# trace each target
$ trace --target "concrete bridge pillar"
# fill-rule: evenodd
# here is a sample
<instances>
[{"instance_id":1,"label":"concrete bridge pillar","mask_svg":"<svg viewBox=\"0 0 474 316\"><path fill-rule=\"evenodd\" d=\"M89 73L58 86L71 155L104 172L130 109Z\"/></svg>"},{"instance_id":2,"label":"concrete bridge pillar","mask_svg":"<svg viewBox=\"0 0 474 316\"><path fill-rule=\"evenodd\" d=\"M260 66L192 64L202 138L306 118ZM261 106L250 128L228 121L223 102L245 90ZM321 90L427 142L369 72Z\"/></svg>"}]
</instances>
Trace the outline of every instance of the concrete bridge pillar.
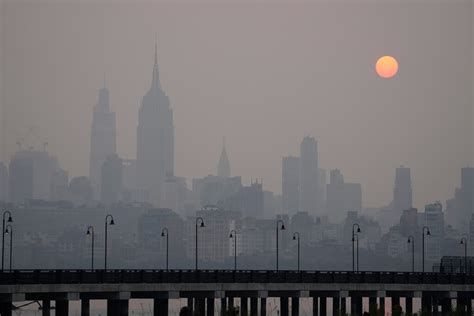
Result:
<instances>
[{"instance_id":1,"label":"concrete bridge pillar","mask_svg":"<svg viewBox=\"0 0 474 316\"><path fill-rule=\"evenodd\" d=\"M289 308L288 297L280 297L280 315L283 316L289 316Z\"/></svg>"},{"instance_id":2,"label":"concrete bridge pillar","mask_svg":"<svg viewBox=\"0 0 474 316\"><path fill-rule=\"evenodd\" d=\"M406 297L405 300L405 314L408 316L412 316L413 314L413 298L411 297Z\"/></svg>"},{"instance_id":3,"label":"concrete bridge pillar","mask_svg":"<svg viewBox=\"0 0 474 316\"><path fill-rule=\"evenodd\" d=\"M0 312L2 316L12 316L12 302L8 302L2 302L0 306Z\"/></svg>"},{"instance_id":4,"label":"concrete bridge pillar","mask_svg":"<svg viewBox=\"0 0 474 316\"><path fill-rule=\"evenodd\" d=\"M433 309L432 298L430 295L424 294L423 295L421 300L422 306L422 313L427 316L432 316L433 314Z\"/></svg>"},{"instance_id":5,"label":"concrete bridge pillar","mask_svg":"<svg viewBox=\"0 0 474 316\"><path fill-rule=\"evenodd\" d=\"M333 309L333 313L332 311L333 316L340 316L340 297L334 297L332 298L333 302L332 301Z\"/></svg>"},{"instance_id":6,"label":"concrete bridge pillar","mask_svg":"<svg viewBox=\"0 0 474 316\"><path fill-rule=\"evenodd\" d=\"M314 296L312 299L313 303L313 311L312 315L314 316L318 316L319 305L318 302L318 297Z\"/></svg>"},{"instance_id":7,"label":"concrete bridge pillar","mask_svg":"<svg viewBox=\"0 0 474 316\"><path fill-rule=\"evenodd\" d=\"M450 298L446 298L441 301L442 309L442 314L443 316L447 316L451 314L452 310L452 302Z\"/></svg>"},{"instance_id":8,"label":"concrete bridge pillar","mask_svg":"<svg viewBox=\"0 0 474 316\"><path fill-rule=\"evenodd\" d=\"M214 304L214 298L208 298L206 299L207 311L207 316L214 316L215 307Z\"/></svg>"},{"instance_id":9,"label":"concrete bridge pillar","mask_svg":"<svg viewBox=\"0 0 474 316\"><path fill-rule=\"evenodd\" d=\"M51 312L51 301L49 300L43 300L42 303L42 316L50 316Z\"/></svg>"},{"instance_id":10,"label":"concrete bridge pillar","mask_svg":"<svg viewBox=\"0 0 474 316\"><path fill-rule=\"evenodd\" d=\"M260 316L266 316L267 299L263 297L263 298L260 299Z\"/></svg>"},{"instance_id":11,"label":"concrete bridge pillar","mask_svg":"<svg viewBox=\"0 0 474 316\"><path fill-rule=\"evenodd\" d=\"M362 316L362 307L363 309L362 301L362 297L352 296L351 299L351 315L356 316Z\"/></svg>"},{"instance_id":12,"label":"concrete bridge pillar","mask_svg":"<svg viewBox=\"0 0 474 316\"><path fill-rule=\"evenodd\" d=\"M225 316L227 311L227 299L228 298L224 297L222 298L221 299L221 316Z\"/></svg>"},{"instance_id":13,"label":"concrete bridge pillar","mask_svg":"<svg viewBox=\"0 0 474 316\"><path fill-rule=\"evenodd\" d=\"M81 316L89 316L90 314L90 300L88 299L82 299L81 302Z\"/></svg>"},{"instance_id":14,"label":"concrete bridge pillar","mask_svg":"<svg viewBox=\"0 0 474 316\"><path fill-rule=\"evenodd\" d=\"M258 298L256 297L251 297L250 300L250 315L253 316L258 316Z\"/></svg>"},{"instance_id":15,"label":"concrete bridge pillar","mask_svg":"<svg viewBox=\"0 0 474 316\"><path fill-rule=\"evenodd\" d=\"M60 316L68 316L69 314L69 301L67 300L56 300L56 310L55 315Z\"/></svg>"},{"instance_id":16,"label":"concrete bridge pillar","mask_svg":"<svg viewBox=\"0 0 474 316\"><path fill-rule=\"evenodd\" d=\"M108 300L107 301L107 316L128 316L129 305L129 301L126 299L110 299Z\"/></svg>"},{"instance_id":17,"label":"concrete bridge pillar","mask_svg":"<svg viewBox=\"0 0 474 316\"><path fill-rule=\"evenodd\" d=\"M187 306L192 316L193 314L194 316L194 299L192 297L188 297L187 300Z\"/></svg>"},{"instance_id":18,"label":"concrete bridge pillar","mask_svg":"<svg viewBox=\"0 0 474 316\"><path fill-rule=\"evenodd\" d=\"M369 314L372 315L377 315L378 310L377 301L377 297L369 297Z\"/></svg>"},{"instance_id":19,"label":"concrete bridge pillar","mask_svg":"<svg viewBox=\"0 0 474 316\"><path fill-rule=\"evenodd\" d=\"M291 315L294 316L299 316L299 297L292 297L291 300L292 304L291 305Z\"/></svg>"},{"instance_id":20,"label":"concrete bridge pillar","mask_svg":"<svg viewBox=\"0 0 474 316\"><path fill-rule=\"evenodd\" d=\"M344 316L347 314L346 301L346 297L341 297L341 309L340 314Z\"/></svg>"},{"instance_id":21,"label":"concrete bridge pillar","mask_svg":"<svg viewBox=\"0 0 474 316\"><path fill-rule=\"evenodd\" d=\"M234 299L233 297L229 297L228 300L228 305L229 309L234 307Z\"/></svg>"},{"instance_id":22,"label":"concrete bridge pillar","mask_svg":"<svg viewBox=\"0 0 474 316\"><path fill-rule=\"evenodd\" d=\"M466 301L466 306L467 304L466 308L467 312L468 315L472 315L472 302L471 298L468 298Z\"/></svg>"},{"instance_id":23,"label":"concrete bridge pillar","mask_svg":"<svg viewBox=\"0 0 474 316\"><path fill-rule=\"evenodd\" d=\"M327 316L327 297L322 296L320 297L319 308L319 315L322 316Z\"/></svg>"},{"instance_id":24,"label":"concrete bridge pillar","mask_svg":"<svg viewBox=\"0 0 474 316\"><path fill-rule=\"evenodd\" d=\"M241 297L240 299L241 303L239 304L241 305L240 312L241 310L240 315L243 316L248 316L248 297Z\"/></svg>"},{"instance_id":25,"label":"concrete bridge pillar","mask_svg":"<svg viewBox=\"0 0 474 316\"><path fill-rule=\"evenodd\" d=\"M379 307L380 313L381 315L385 315L385 297L379 297Z\"/></svg>"},{"instance_id":26,"label":"concrete bridge pillar","mask_svg":"<svg viewBox=\"0 0 474 316\"><path fill-rule=\"evenodd\" d=\"M156 316L168 315L169 304L168 299L154 299L153 310L153 315Z\"/></svg>"},{"instance_id":27,"label":"concrete bridge pillar","mask_svg":"<svg viewBox=\"0 0 474 316\"><path fill-rule=\"evenodd\" d=\"M195 312L197 316L205 316L205 309L206 307L205 302L205 298L199 297L200 298L195 298Z\"/></svg>"},{"instance_id":28,"label":"concrete bridge pillar","mask_svg":"<svg viewBox=\"0 0 474 316\"><path fill-rule=\"evenodd\" d=\"M394 296L392 296L391 299L391 315L394 316L401 316L401 310L400 301L400 297Z\"/></svg>"}]
</instances>

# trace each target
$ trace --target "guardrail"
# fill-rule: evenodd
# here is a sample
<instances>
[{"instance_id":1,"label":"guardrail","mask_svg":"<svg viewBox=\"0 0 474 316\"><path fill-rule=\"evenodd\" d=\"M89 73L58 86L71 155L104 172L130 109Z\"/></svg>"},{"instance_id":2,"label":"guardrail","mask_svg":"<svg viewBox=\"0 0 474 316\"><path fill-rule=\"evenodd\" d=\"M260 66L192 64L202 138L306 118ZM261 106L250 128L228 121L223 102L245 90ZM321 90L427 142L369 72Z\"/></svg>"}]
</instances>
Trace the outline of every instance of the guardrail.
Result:
<instances>
[{"instance_id":1,"label":"guardrail","mask_svg":"<svg viewBox=\"0 0 474 316\"><path fill-rule=\"evenodd\" d=\"M148 283L345 283L390 284L474 284L474 274L422 273L400 272L357 272L335 271L303 271L241 270L235 271L229 270L106 270L16 270L0 272L0 285L29 284L98 284L109 283L113 284Z\"/></svg>"}]
</instances>

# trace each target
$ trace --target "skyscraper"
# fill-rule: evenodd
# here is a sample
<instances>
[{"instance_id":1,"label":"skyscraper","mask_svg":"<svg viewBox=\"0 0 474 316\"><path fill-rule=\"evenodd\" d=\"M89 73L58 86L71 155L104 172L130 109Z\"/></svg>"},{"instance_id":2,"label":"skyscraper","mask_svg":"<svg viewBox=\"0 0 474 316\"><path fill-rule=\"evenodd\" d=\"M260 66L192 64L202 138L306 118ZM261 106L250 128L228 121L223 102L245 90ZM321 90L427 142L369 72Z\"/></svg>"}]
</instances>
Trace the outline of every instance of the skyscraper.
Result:
<instances>
[{"instance_id":1,"label":"skyscraper","mask_svg":"<svg viewBox=\"0 0 474 316\"><path fill-rule=\"evenodd\" d=\"M174 176L174 137L173 114L168 97L162 89L159 76L159 69L157 61L157 48L155 44L155 55L151 87L143 98L139 112L137 135L137 181L138 189L148 192L148 200L156 206L160 206L161 187L167 176Z\"/></svg>"},{"instance_id":2,"label":"skyscraper","mask_svg":"<svg viewBox=\"0 0 474 316\"><path fill-rule=\"evenodd\" d=\"M101 169L103 164L108 156L116 154L116 118L114 112L110 112L109 103L109 92L105 85L99 90L99 97L98 104L94 107L91 131L91 144L89 166L89 178L94 191L94 195L98 200L100 197L101 183Z\"/></svg>"},{"instance_id":3,"label":"skyscraper","mask_svg":"<svg viewBox=\"0 0 474 316\"><path fill-rule=\"evenodd\" d=\"M299 197L300 165L300 157L287 156L289 157L283 157L282 162L282 197L283 211L292 214L296 214L299 210Z\"/></svg>"},{"instance_id":4,"label":"skyscraper","mask_svg":"<svg viewBox=\"0 0 474 316\"><path fill-rule=\"evenodd\" d=\"M107 206L109 206L119 201L121 197L120 198L122 187L122 159L119 158L117 154L109 155L102 165L101 172L101 192L100 201Z\"/></svg>"},{"instance_id":5,"label":"skyscraper","mask_svg":"<svg viewBox=\"0 0 474 316\"><path fill-rule=\"evenodd\" d=\"M343 219L348 211L360 212L362 208L362 193L361 184L357 183L345 183L343 175L339 169L330 170L330 182L327 186L327 208L329 217L334 220L339 221Z\"/></svg>"},{"instance_id":6,"label":"skyscraper","mask_svg":"<svg viewBox=\"0 0 474 316\"><path fill-rule=\"evenodd\" d=\"M229 178L231 175L231 170L229 161L226 150L225 142L224 142L222 150L218 164L217 172L217 176L220 177L225 178Z\"/></svg>"},{"instance_id":7,"label":"skyscraper","mask_svg":"<svg viewBox=\"0 0 474 316\"><path fill-rule=\"evenodd\" d=\"M437 202L432 204L425 205L425 211L424 215L425 219L425 224L430 230L431 235L426 239L426 258L428 261L435 262L439 261L441 258L441 252L442 242L444 239L444 215L441 203Z\"/></svg>"},{"instance_id":8,"label":"skyscraper","mask_svg":"<svg viewBox=\"0 0 474 316\"><path fill-rule=\"evenodd\" d=\"M412 208L412 191L411 180L410 169L402 166L396 169L395 183L393 197L393 210L401 214L403 210L406 210Z\"/></svg>"},{"instance_id":9,"label":"skyscraper","mask_svg":"<svg viewBox=\"0 0 474 316\"><path fill-rule=\"evenodd\" d=\"M318 162L317 143L313 137L305 136L300 147L300 161L299 204L300 211L307 212L312 215L315 215L318 211L318 191L319 184L318 169Z\"/></svg>"}]
</instances>

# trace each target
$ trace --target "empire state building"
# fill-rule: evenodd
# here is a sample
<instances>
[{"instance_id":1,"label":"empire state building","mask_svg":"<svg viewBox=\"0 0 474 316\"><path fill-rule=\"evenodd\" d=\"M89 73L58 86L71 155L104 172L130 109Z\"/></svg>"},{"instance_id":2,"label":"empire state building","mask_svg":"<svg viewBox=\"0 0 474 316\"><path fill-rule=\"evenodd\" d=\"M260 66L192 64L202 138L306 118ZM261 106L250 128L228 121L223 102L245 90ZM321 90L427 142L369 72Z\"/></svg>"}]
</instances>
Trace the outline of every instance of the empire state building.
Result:
<instances>
[{"instance_id":1,"label":"empire state building","mask_svg":"<svg viewBox=\"0 0 474 316\"><path fill-rule=\"evenodd\" d=\"M166 177L174 174L174 136L173 115L168 96L166 95L161 86L159 76L159 69L157 61L157 48L155 44L155 56L152 81L150 89L143 98L140 106L138 119L137 138L137 184L143 200L151 203L158 207L160 206L161 189Z\"/></svg>"}]
</instances>

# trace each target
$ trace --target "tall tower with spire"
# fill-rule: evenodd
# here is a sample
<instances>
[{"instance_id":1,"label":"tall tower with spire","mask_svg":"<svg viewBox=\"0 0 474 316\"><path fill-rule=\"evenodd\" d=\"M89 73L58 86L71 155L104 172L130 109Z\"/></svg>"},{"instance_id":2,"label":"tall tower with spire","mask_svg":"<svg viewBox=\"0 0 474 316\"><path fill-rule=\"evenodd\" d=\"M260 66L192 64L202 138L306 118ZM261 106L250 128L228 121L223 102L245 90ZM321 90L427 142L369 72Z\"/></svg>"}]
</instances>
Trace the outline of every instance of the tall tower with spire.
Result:
<instances>
[{"instance_id":1,"label":"tall tower with spire","mask_svg":"<svg viewBox=\"0 0 474 316\"><path fill-rule=\"evenodd\" d=\"M89 177L94 191L94 195L97 200L100 196L101 180L101 169L103 164L108 156L116 154L116 121L115 112L110 112L109 97L109 90L107 89L105 79L104 80L104 85L99 91L99 99L93 110L93 115L91 131L91 143L89 165Z\"/></svg>"},{"instance_id":2,"label":"tall tower with spire","mask_svg":"<svg viewBox=\"0 0 474 316\"><path fill-rule=\"evenodd\" d=\"M137 185L145 200L152 203L156 206L160 206L161 187L167 176L174 176L174 137L173 114L168 97L163 90L160 83L157 53L157 46L155 42L155 53L151 87L142 100L138 117L137 140Z\"/></svg>"},{"instance_id":3,"label":"tall tower with spire","mask_svg":"<svg viewBox=\"0 0 474 316\"><path fill-rule=\"evenodd\" d=\"M219 161L218 163L217 174L218 177L227 178L231 177L231 170L229 161L228 156L226 151L225 140L224 140L222 149Z\"/></svg>"}]
</instances>

